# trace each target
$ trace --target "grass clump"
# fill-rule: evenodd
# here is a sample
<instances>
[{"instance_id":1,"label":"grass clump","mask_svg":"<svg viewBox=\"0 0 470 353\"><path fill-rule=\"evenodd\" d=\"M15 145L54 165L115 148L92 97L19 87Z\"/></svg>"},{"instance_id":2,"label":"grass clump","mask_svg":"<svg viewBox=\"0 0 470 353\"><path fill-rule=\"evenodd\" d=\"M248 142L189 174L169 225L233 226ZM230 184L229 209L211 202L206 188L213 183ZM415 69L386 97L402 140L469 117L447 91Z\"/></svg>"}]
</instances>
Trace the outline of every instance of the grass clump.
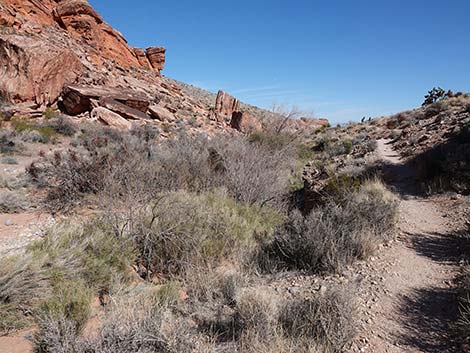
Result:
<instances>
[{"instance_id":1,"label":"grass clump","mask_svg":"<svg viewBox=\"0 0 470 353\"><path fill-rule=\"evenodd\" d=\"M44 259L35 258L30 255L23 255L20 257L9 257L0 259L0 335L22 328L30 323L32 318L32 310L40 305L41 301L52 293L52 289L50 281L51 277L50 273L45 266Z\"/></svg>"},{"instance_id":2,"label":"grass clump","mask_svg":"<svg viewBox=\"0 0 470 353\"><path fill-rule=\"evenodd\" d=\"M45 257L49 263L49 270L53 276L55 283L59 283L64 280L83 280L88 286L97 290L108 289L114 276L124 274L135 260L135 249L128 239L115 233L109 225L98 218L88 222L78 222L68 221L57 225L50 229L44 238L30 245L29 251L33 256L41 258Z\"/></svg>"},{"instance_id":3,"label":"grass clump","mask_svg":"<svg viewBox=\"0 0 470 353\"><path fill-rule=\"evenodd\" d=\"M11 121L11 123L14 130L21 135L24 136L27 141L31 140L31 142L49 143L54 141L57 137L57 133L52 127L30 123L24 120L16 119ZM37 136L36 138L32 135Z\"/></svg>"},{"instance_id":4,"label":"grass clump","mask_svg":"<svg viewBox=\"0 0 470 353\"><path fill-rule=\"evenodd\" d=\"M59 321L63 318L73 323L77 334L82 331L90 316L90 305L92 294L91 290L87 287L85 283L81 281L65 281L57 285L54 295L43 303L41 305L38 310L39 321L54 319Z\"/></svg>"}]
</instances>

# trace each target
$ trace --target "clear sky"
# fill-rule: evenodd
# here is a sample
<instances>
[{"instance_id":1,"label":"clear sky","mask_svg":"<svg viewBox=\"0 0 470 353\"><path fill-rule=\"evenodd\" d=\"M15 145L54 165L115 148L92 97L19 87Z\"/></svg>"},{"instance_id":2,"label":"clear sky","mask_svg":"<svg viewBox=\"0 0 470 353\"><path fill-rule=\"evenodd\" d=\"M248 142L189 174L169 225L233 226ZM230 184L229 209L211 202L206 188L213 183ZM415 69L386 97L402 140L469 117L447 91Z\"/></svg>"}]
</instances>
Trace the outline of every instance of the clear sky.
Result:
<instances>
[{"instance_id":1,"label":"clear sky","mask_svg":"<svg viewBox=\"0 0 470 353\"><path fill-rule=\"evenodd\" d=\"M294 105L319 117L328 117L333 123L359 119L363 116L381 116L420 105L427 90L439 85L446 89L470 92L470 0L241 0L233 1L198 0L131 0L89 0L108 22L123 33L131 45L142 47L161 44L167 48L165 75L215 92L221 88L248 103L268 108L274 103Z\"/></svg>"}]
</instances>

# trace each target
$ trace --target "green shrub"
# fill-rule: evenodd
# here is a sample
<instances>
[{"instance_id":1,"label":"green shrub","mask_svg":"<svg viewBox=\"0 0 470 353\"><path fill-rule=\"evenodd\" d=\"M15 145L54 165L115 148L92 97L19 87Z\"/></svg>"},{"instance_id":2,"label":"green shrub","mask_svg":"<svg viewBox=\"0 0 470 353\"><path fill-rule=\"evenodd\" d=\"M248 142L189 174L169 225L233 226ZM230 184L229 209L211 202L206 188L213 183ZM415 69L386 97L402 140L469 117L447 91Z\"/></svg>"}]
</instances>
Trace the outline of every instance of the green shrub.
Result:
<instances>
[{"instance_id":1,"label":"green shrub","mask_svg":"<svg viewBox=\"0 0 470 353\"><path fill-rule=\"evenodd\" d=\"M445 90L439 87L434 87L433 89L429 91L427 95L425 96L425 100L422 106L425 106L433 104L451 96L452 96L452 92L450 91L446 94Z\"/></svg>"},{"instance_id":2,"label":"green shrub","mask_svg":"<svg viewBox=\"0 0 470 353\"><path fill-rule=\"evenodd\" d=\"M29 133L35 133L39 134L41 143L48 143L53 141L57 138L57 134L55 130L48 126L39 125L30 123L23 120L17 119L12 121L12 126L16 132L23 135L27 135Z\"/></svg>"},{"instance_id":3,"label":"green shrub","mask_svg":"<svg viewBox=\"0 0 470 353\"><path fill-rule=\"evenodd\" d=\"M54 295L41 304L37 314L40 317L39 322L46 319L54 319L58 320L64 318L74 324L75 330L78 335L81 332L85 326L90 316L90 306L92 294L91 290L87 287L83 281L77 280L75 281L66 281L58 284Z\"/></svg>"},{"instance_id":4,"label":"green shrub","mask_svg":"<svg viewBox=\"0 0 470 353\"><path fill-rule=\"evenodd\" d=\"M33 256L41 258L45 257L49 263L49 270L56 284L64 280L71 279L84 280L88 286L100 290L108 288L114 276L126 274L130 267L135 262L135 251L132 243L124 237L114 232L109 225L99 219L95 219L86 223L69 221L58 224L49 230L44 238L30 245L29 251Z\"/></svg>"}]
</instances>

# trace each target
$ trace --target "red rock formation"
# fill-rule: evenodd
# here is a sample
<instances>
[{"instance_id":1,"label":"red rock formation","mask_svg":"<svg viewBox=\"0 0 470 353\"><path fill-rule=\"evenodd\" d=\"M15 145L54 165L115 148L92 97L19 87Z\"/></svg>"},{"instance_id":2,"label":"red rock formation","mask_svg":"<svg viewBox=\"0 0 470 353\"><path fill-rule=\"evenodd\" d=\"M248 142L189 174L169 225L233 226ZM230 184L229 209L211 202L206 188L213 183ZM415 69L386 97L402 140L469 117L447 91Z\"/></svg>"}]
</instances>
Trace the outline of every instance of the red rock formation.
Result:
<instances>
[{"instance_id":1,"label":"red rock formation","mask_svg":"<svg viewBox=\"0 0 470 353\"><path fill-rule=\"evenodd\" d=\"M148 59L153 68L153 69L159 73L163 70L165 62L165 57L166 49L163 47L149 47L146 52L147 54Z\"/></svg>"},{"instance_id":2,"label":"red rock formation","mask_svg":"<svg viewBox=\"0 0 470 353\"><path fill-rule=\"evenodd\" d=\"M124 118L120 115L114 112L102 107L97 107L92 110L90 114L92 118L97 120L111 127L119 129L128 130L132 128L132 123Z\"/></svg>"},{"instance_id":3,"label":"red rock formation","mask_svg":"<svg viewBox=\"0 0 470 353\"><path fill-rule=\"evenodd\" d=\"M100 15L91 7L86 0L66 0L60 2L53 12L55 19L60 26L65 29L76 39L82 39L89 45L98 51L101 57L114 60L123 67L140 66L139 61L125 39L120 33L104 22Z\"/></svg>"},{"instance_id":4,"label":"red rock formation","mask_svg":"<svg viewBox=\"0 0 470 353\"><path fill-rule=\"evenodd\" d=\"M262 124L258 120L258 119L249 113L245 112L234 112L230 123L231 127L241 132L246 133L250 133L262 130Z\"/></svg>"},{"instance_id":5,"label":"red rock formation","mask_svg":"<svg viewBox=\"0 0 470 353\"><path fill-rule=\"evenodd\" d=\"M39 104L49 104L55 101L61 92L64 85L68 83L72 83L82 74L82 64L71 50L57 46L51 43L37 42L34 37L15 35L0 35L0 95L12 102L33 101Z\"/></svg>"},{"instance_id":6,"label":"red rock formation","mask_svg":"<svg viewBox=\"0 0 470 353\"><path fill-rule=\"evenodd\" d=\"M158 74L163 69L165 48L150 49L150 62L145 52L135 50L127 45L125 38L117 31L107 24L86 0L2 0L0 4L0 25L8 27L2 33L2 60L9 61L1 67L1 90L8 99L19 100L33 99L40 103L50 103L57 99L60 84L73 82L76 78L80 61L84 66L95 65L99 69L111 62L123 68L138 67L153 68ZM37 73L41 65L45 65L45 72ZM16 82L3 82L6 80L10 81L15 77L19 77ZM66 31L70 36L58 35L62 31ZM40 87L46 79L52 83L46 83L46 87ZM21 67L11 64L17 60ZM24 35L21 39L10 35ZM57 78L52 74L56 68ZM25 35L34 35L34 40ZM28 60L29 56L35 60ZM57 36L52 36L53 31Z\"/></svg>"},{"instance_id":7,"label":"red rock formation","mask_svg":"<svg viewBox=\"0 0 470 353\"><path fill-rule=\"evenodd\" d=\"M227 118L231 118L233 113L239 111L240 103L237 99L223 91L219 90L216 100L215 107L215 116L217 121L222 122Z\"/></svg>"},{"instance_id":8,"label":"red rock formation","mask_svg":"<svg viewBox=\"0 0 470 353\"><path fill-rule=\"evenodd\" d=\"M92 101L98 102L103 98L110 98L131 108L143 113L147 112L149 105L150 98L145 94L127 89L106 87L100 86L96 87L74 86L69 85L65 87L62 96L62 106L67 113L71 115L75 115L90 111L93 107Z\"/></svg>"},{"instance_id":9,"label":"red rock formation","mask_svg":"<svg viewBox=\"0 0 470 353\"><path fill-rule=\"evenodd\" d=\"M141 66L145 68L152 69L152 67L146 53L144 49L138 48L133 48L135 54Z\"/></svg>"}]
</instances>

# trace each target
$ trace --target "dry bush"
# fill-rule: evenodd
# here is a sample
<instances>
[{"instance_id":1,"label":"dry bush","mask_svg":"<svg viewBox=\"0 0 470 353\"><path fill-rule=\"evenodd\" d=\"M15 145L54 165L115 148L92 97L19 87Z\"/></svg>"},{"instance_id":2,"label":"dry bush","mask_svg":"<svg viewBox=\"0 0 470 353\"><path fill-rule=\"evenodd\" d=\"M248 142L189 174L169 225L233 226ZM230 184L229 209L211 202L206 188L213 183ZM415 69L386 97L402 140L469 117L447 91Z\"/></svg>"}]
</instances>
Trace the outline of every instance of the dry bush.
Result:
<instances>
[{"instance_id":1,"label":"dry bush","mask_svg":"<svg viewBox=\"0 0 470 353\"><path fill-rule=\"evenodd\" d=\"M204 138L191 138L183 134L179 139L162 142L158 147L152 139L151 134L145 138L127 134L122 134L117 137L109 138L107 134L84 138L76 149L56 153L32 164L28 169L28 174L39 185L48 188L48 195L45 201L47 208L54 212L69 210L87 195L96 194L107 196L107 200L130 197L142 203L154 198L157 193L184 189L193 192L201 192L223 186L239 201L251 203L281 205L289 188L289 176L292 163L285 151L274 151L255 143L251 143L242 138L217 138L210 141Z\"/></svg>"},{"instance_id":2,"label":"dry bush","mask_svg":"<svg viewBox=\"0 0 470 353\"><path fill-rule=\"evenodd\" d=\"M1 163L3 164L12 165L18 165L18 161L14 158L10 156L6 156L1 159Z\"/></svg>"},{"instance_id":3,"label":"dry bush","mask_svg":"<svg viewBox=\"0 0 470 353\"><path fill-rule=\"evenodd\" d=\"M85 353L86 351L83 342L77 334L75 323L63 315L59 317L55 316L46 316L39 319L38 324L39 330L34 334L32 342L34 346L35 353Z\"/></svg>"},{"instance_id":4,"label":"dry bush","mask_svg":"<svg viewBox=\"0 0 470 353\"><path fill-rule=\"evenodd\" d=\"M2 258L0 261L0 335L20 328L27 323L28 319L26 314L31 314L30 308L37 306L41 300L51 294L52 290L50 285L51 273L44 265L45 263L43 259L38 259L29 255L22 255L21 258L13 257Z\"/></svg>"},{"instance_id":5,"label":"dry bush","mask_svg":"<svg viewBox=\"0 0 470 353\"><path fill-rule=\"evenodd\" d=\"M17 191L7 191L0 193L0 212L5 213L17 213L26 210L29 206L26 196L22 193Z\"/></svg>"},{"instance_id":6,"label":"dry bush","mask_svg":"<svg viewBox=\"0 0 470 353\"><path fill-rule=\"evenodd\" d=\"M258 340L269 341L272 337L276 335L278 315L278 309L279 305L276 296L270 290L261 288L246 288L238 291L238 292L235 298L235 309L237 313L237 317L246 335L246 331L255 332Z\"/></svg>"},{"instance_id":7,"label":"dry bush","mask_svg":"<svg viewBox=\"0 0 470 353\"><path fill-rule=\"evenodd\" d=\"M112 307L106 321L96 336L89 339L80 339L82 345L78 352L96 353L118 353L139 352L146 353L156 352L163 353L210 352L210 346L192 330L189 324L175 317L169 310L147 301L140 301L133 298L117 298L116 302Z\"/></svg>"},{"instance_id":8,"label":"dry bush","mask_svg":"<svg viewBox=\"0 0 470 353\"><path fill-rule=\"evenodd\" d=\"M270 208L238 203L221 190L202 194L187 193L183 191L172 193L162 194L146 207L123 214L120 220L111 221L126 224L126 232L136 245L140 255L140 261L147 271L146 277L155 272L171 273L180 272L183 265L206 266L219 262L223 258L237 257L254 247L255 236L265 236L273 232L275 226L280 220L279 214Z\"/></svg>"},{"instance_id":9,"label":"dry bush","mask_svg":"<svg viewBox=\"0 0 470 353\"><path fill-rule=\"evenodd\" d=\"M310 340L317 343L325 352L342 352L346 350L355 336L357 328L356 322L357 318L357 308L351 288L331 287L323 293L319 293L315 297L308 299L296 299L286 302L282 309L279 320L285 332L288 336L295 337L300 340Z\"/></svg>"},{"instance_id":10,"label":"dry bush","mask_svg":"<svg viewBox=\"0 0 470 353\"><path fill-rule=\"evenodd\" d=\"M309 215L304 216L298 211L292 212L287 222L278 228L273 240L263 245L258 255L259 264L265 270L271 271L281 268L288 268L306 270L314 273L335 272L358 259L363 259L370 255L378 245L389 239L395 227L397 211L397 202L394 196L379 181L367 182L357 191L345 194L341 199L330 202L324 206L313 210Z\"/></svg>"},{"instance_id":11,"label":"dry bush","mask_svg":"<svg viewBox=\"0 0 470 353\"><path fill-rule=\"evenodd\" d=\"M24 147L19 140L17 135L14 131L5 129L0 130L0 152L4 154L10 154L19 153L23 151Z\"/></svg>"},{"instance_id":12,"label":"dry bush","mask_svg":"<svg viewBox=\"0 0 470 353\"><path fill-rule=\"evenodd\" d=\"M240 138L234 138L230 140L217 141L215 148L223 159L224 172L222 174L223 180L223 184L234 197L239 201L253 204L257 203L262 205L267 203L278 204L283 201L289 188L289 177L295 160L291 153L289 147L277 149L269 148L262 144L250 143L244 139Z\"/></svg>"},{"instance_id":13,"label":"dry bush","mask_svg":"<svg viewBox=\"0 0 470 353\"><path fill-rule=\"evenodd\" d=\"M45 126L52 128L56 133L66 136L73 136L78 130L77 126L76 125L71 119L61 115L60 116L49 120L41 125Z\"/></svg>"}]
</instances>

